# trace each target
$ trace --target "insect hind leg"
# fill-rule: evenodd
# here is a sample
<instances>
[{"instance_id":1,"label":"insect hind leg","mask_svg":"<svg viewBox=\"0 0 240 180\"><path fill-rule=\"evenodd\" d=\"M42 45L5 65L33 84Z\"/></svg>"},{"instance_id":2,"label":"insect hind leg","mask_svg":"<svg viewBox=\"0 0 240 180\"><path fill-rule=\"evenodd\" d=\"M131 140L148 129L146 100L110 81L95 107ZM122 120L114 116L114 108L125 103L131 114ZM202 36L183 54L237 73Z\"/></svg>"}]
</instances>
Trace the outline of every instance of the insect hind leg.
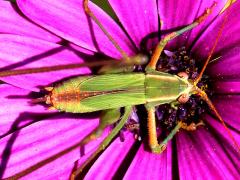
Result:
<instances>
[{"instance_id":1,"label":"insect hind leg","mask_svg":"<svg viewBox=\"0 0 240 180\"><path fill-rule=\"evenodd\" d=\"M216 6L216 2L215 1L211 7L206 9L205 12L192 23L189 25L177 31L171 33L165 36L157 45L157 46L154 51L150 61L146 68L146 72L151 71L156 69L156 65L162 52L164 48L167 44L169 41L186 32L192 29L198 25L202 22L209 16L212 11L213 7Z\"/></svg>"},{"instance_id":2,"label":"insect hind leg","mask_svg":"<svg viewBox=\"0 0 240 180\"><path fill-rule=\"evenodd\" d=\"M81 146L85 145L91 141L96 139L101 136L104 130L107 126L112 124L116 122L120 119L121 113L120 114L120 109L109 109L101 112L100 118L100 122L98 127L97 127L82 140L81 145Z\"/></svg>"}]
</instances>

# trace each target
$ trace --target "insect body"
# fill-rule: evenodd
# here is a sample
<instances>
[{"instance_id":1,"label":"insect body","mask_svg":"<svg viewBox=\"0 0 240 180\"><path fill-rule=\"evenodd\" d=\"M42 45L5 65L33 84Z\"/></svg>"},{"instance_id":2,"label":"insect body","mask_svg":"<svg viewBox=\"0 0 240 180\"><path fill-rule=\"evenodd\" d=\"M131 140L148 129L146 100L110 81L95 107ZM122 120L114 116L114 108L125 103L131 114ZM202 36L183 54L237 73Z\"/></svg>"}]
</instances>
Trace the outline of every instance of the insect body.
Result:
<instances>
[{"instance_id":1,"label":"insect body","mask_svg":"<svg viewBox=\"0 0 240 180\"><path fill-rule=\"evenodd\" d=\"M192 86L186 79L178 76L155 71L155 73L138 73L110 74L94 76L90 76L78 77L65 82L55 87L47 97L47 103L50 104L57 109L68 112L81 113L110 109L142 104L150 104L152 103L158 105L175 101L182 94L189 90Z\"/></svg>"},{"instance_id":2,"label":"insect body","mask_svg":"<svg viewBox=\"0 0 240 180\"><path fill-rule=\"evenodd\" d=\"M82 145L87 143L91 140L101 135L102 131L106 126L115 122L120 119L120 107L129 107L141 104L144 104L149 113L149 120L150 146L153 152L160 153L165 149L167 142L172 138L168 138L166 142L159 146L157 142L154 108L155 106L167 103L176 103L177 99L181 100L188 98L189 95L196 90L193 84L187 80L187 78L180 73L179 76L151 70L151 71L144 73L138 73L110 74L94 76L87 76L79 77L66 81L51 89L50 93L45 97L46 103L51 105L56 109L67 112L82 113L104 110L100 119L100 125L89 135L82 141ZM173 133L176 133L181 127L180 125L174 129Z\"/></svg>"},{"instance_id":3,"label":"insect body","mask_svg":"<svg viewBox=\"0 0 240 180\"><path fill-rule=\"evenodd\" d=\"M195 129L197 125L193 125L189 128L179 119L176 126L162 142L158 144L155 116L155 107L159 105L169 103L174 106L178 103L185 103L192 94L196 94L206 101L210 108L216 115L225 127L224 122L207 96L205 92L198 88L197 84L201 79L203 73L208 63L210 58L206 62L199 76L194 80L188 80L186 73L180 73L176 75L156 71L156 65L165 46L170 40L195 27L203 21L210 14L211 10L216 4L215 2L213 6L206 10L205 13L189 25L164 37L158 44L146 68L144 73L138 73L132 72L113 74L108 74L92 76L84 76L71 79L60 84L52 88L48 88L49 94L42 99L48 104L61 111L79 113L92 112L102 110L99 126L83 139L81 146L100 136L105 127L118 121L118 123L109 135L101 144L95 152L81 167L73 173L73 179L82 171L86 164L96 157L98 153L106 147L122 128L130 115L133 106L141 104L145 105L148 115L148 136L149 146L152 152L156 153L160 153L165 149L168 142L177 133L180 128L187 129ZM84 0L84 7L86 12L99 26L109 39L115 46L122 55L123 59L127 62L132 61L127 55L109 34L88 7L88 0ZM124 108L124 113L120 114L120 108ZM229 134L233 140L231 133ZM234 144L238 147L237 143ZM20 74L23 72L17 72Z\"/></svg>"}]
</instances>

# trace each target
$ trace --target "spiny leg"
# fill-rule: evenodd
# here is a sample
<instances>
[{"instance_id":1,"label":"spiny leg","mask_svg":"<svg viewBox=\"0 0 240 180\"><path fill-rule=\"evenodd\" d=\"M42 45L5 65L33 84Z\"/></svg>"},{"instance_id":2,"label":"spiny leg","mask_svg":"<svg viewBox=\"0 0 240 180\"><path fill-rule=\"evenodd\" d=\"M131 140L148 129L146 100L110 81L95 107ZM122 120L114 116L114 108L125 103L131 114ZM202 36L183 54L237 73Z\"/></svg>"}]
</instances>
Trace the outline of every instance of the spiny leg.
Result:
<instances>
[{"instance_id":1,"label":"spiny leg","mask_svg":"<svg viewBox=\"0 0 240 180\"><path fill-rule=\"evenodd\" d=\"M198 25L207 18L208 15L212 12L212 8L217 5L215 1L211 7L206 9L203 15L197 18L194 22L187 26L177 31L171 33L165 36L158 44L154 51L150 61L146 68L146 71L151 71L156 69L156 65L163 50L166 45L169 41L186 32L192 29Z\"/></svg>"},{"instance_id":2,"label":"spiny leg","mask_svg":"<svg viewBox=\"0 0 240 180\"><path fill-rule=\"evenodd\" d=\"M127 54L126 53L114 39L104 27L102 24L94 14L89 7L89 0L84 0L83 3L84 9L87 15L88 14L95 22L108 38L116 48L121 54L122 55L124 60L129 61L129 58Z\"/></svg>"},{"instance_id":3,"label":"spiny leg","mask_svg":"<svg viewBox=\"0 0 240 180\"><path fill-rule=\"evenodd\" d=\"M112 124L116 122L120 119L121 113L120 114L120 109L108 109L110 110L105 110L101 112L100 118L100 122L98 127L97 127L89 134L82 140L81 145L82 146L97 138L101 136L104 130L107 126Z\"/></svg>"},{"instance_id":4,"label":"spiny leg","mask_svg":"<svg viewBox=\"0 0 240 180\"><path fill-rule=\"evenodd\" d=\"M127 106L126 108L125 106L125 111L123 115L120 120L120 121L116 126L111 132L103 141L98 147L94 153L81 165L81 167L72 173L71 180L77 179L77 177L90 162L102 151L107 147L112 140L119 132L122 128L128 119L131 113L132 109L132 107L131 106Z\"/></svg>"},{"instance_id":5,"label":"spiny leg","mask_svg":"<svg viewBox=\"0 0 240 180\"><path fill-rule=\"evenodd\" d=\"M160 153L164 151L166 149L168 141L170 141L179 130L182 126L182 122L178 122L178 123L175 127L163 141L159 144L157 138L156 124L155 117L155 107L148 107L146 106L148 114L148 123L147 121L148 127L149 141L149 145L151 149L152 152L156 153Z\"/></svg>"}]
</instances>

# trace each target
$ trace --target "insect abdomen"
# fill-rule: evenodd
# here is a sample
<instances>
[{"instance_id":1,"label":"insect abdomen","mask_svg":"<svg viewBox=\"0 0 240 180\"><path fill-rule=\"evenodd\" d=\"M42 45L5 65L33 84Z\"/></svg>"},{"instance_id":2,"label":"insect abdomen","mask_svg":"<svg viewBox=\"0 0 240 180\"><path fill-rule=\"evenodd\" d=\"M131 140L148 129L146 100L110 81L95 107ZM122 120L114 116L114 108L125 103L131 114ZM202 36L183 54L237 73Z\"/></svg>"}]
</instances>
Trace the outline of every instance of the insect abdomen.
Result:
<instances>
[{"instance_id":1,"label":"insect abdomen","mask_svg":"<svg viewBox=\"0 0 240 180\"><path fill-rule=\"evenodd\" d=\"M130 74L112 74L96 76L86 76L74 78L56 86L48 96L48 103L52 105L53 107L62 111L79 113L90 112L107 109L114 108L122 107L130 105L145 104L145 90L144 85L145 79L145 75L141 73L132 73Z\"/></svg>"}]
</instances>

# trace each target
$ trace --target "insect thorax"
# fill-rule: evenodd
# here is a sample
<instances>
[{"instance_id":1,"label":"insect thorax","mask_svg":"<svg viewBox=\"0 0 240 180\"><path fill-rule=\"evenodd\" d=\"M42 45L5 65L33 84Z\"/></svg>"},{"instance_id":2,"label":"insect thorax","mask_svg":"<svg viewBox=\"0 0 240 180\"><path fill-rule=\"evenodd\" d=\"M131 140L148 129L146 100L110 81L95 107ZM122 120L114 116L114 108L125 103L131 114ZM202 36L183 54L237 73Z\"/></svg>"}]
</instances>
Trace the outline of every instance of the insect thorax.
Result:
<instances>
[{"instance_id":1,"label":"insect thorax","mask_svg":"<svg viewBox=\"0 0 240 180\"><path fill-rule=\"evenodd\" d=\"M147 74L146 77L146 84L145 82L146 88L146 96L147 102L158 102L158 104L170 103L171 102L176 101L177 98L184 92L188 89L188 83L177 76L166 73L158 72L160 73L154 74Z\"/></svg>"}]
</instances>

